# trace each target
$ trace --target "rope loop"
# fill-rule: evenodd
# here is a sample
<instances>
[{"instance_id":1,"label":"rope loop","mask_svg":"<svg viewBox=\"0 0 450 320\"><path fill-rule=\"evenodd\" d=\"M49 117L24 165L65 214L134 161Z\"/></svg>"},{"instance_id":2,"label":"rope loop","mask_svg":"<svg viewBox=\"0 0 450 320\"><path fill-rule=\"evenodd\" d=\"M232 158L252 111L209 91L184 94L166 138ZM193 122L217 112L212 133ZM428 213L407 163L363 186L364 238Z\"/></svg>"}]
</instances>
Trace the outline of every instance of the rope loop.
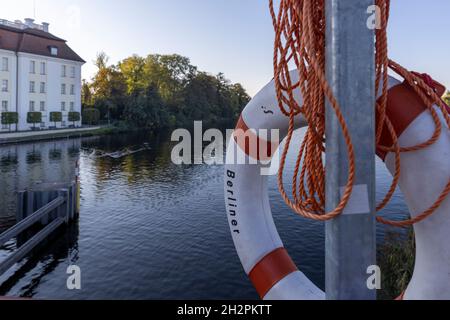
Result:
<instances>
[{"instance_id":1,"label":"rope loop","mask_svg":"<svg viewBox=\"0 0 450 320\"><path fill-rule=\"evenodd\" d=\"M275 10L273 0L268 0L275 33L273 62L276 93L281 112L289 118L289 128L284 148L281 155L280 168L278 175L278 183L281 196L290 208L300 215L307 218L322 221L329 220L341 215L351 196L355 177L355 155L350 133L339 104L330 87L325 75L325 0L279 0L279 9ZM378 116L375 141L381 150L395 154L395 171L392 183L385 197L377 207L377 212L385 207L392 197L398 185L401 171L400 160L401 153L421 150L435 144L444 129L450 129L450 117L445 104L435 91L431 77L411 72L388 58L388 49L387 30L390 8L390 0L376 0L376 4L381 10L381 29L376 29L375 58L376 77L375 82L375 92L382 92L375 106ZM435 123L435 132L430 139L416 146L400 147L397 135L392 124L386 115L388 95L389 68L400 75L415 91L429 110ZM321 159L325 149L325 103L327 99L337 117L347 147L348 165L347 182L341 200L333 210L325 212L325 167ZM292 197L288 195L285 188L283 175L286 163L287 154L292 143L295 117L301 114L307 120L308 127L298 152L292 182ZM442 203L450 192L450 181L432 206L414 218L403 221L390 221L378 216L377 220L382 223L394 226L405 227L422 221L433 213ZM383 128L387 128L393 142L393 146L379 146ZM435 105L443 112L448 127L443 129ZM298 70L299 80L295 83L288 72L294 67ZM303 106L298 104L293 93L298 89L303 99Z\"/></svg>"}]
</instances>

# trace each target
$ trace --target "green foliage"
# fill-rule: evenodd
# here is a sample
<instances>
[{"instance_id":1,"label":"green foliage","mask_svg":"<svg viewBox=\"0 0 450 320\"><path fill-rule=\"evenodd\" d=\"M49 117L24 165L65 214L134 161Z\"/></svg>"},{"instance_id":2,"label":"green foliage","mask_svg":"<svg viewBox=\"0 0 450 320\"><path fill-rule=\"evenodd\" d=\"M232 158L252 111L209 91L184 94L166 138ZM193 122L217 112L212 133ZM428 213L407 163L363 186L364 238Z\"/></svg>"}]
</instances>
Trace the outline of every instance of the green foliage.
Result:
<instances>
[{"instance_id":1,"label":"green foliage","mask_svg":"<svg viewBox=\"0 0 450 320\"><path fill-rule=\"evenodd\" d=\"M18 123L18 113L16 112L3 112L1 118L1 123L5 125L15 124Z\"/></svg>"},{"instance_id":2,"label":"green foliage","mask_svg":"<svg viewBox=\"0 0 450 320\"><path fill-rule=\"evenodd\" d=\"M90 107L94 106L101 111L104 117L110 117L114 119L118 119L122 116L124 107L126 102L126 89L127 91L126 82L124 76L116 66L107 66L108 58L105 53L100 53L97 57L95 63L98 69L97 73L94 77L92 83L89 85L92 93L90 104L86 104L85 107ZM82 90L86 91L86 87ZM87 102L85 98L85 103Z\"/></svg>"},{"instance_id":3,"label":"green foliage","mask_svg":"<svg viewBox=\"0 0 450 320\"><path fill-rule=\"evenodd\" d=\"M204 72L199 72L196 67L191 64L188 58L178 55L161 55L155 54L142 57L135 55L125 59L116 65L108 66L108 58L104 53L100 53L95 61L98 71L90 84L84 83L82 92L84 108L94 108L100 112L100 118L116 121L125 120L130 127L158 129L192 124L193 120L201 120L212 126L235 121L243 108L251 99L240 84L233 84L221 74L213 76ZM83 121L89 123L85 118L83 114Z\"/></svg>"},{"instance_id":4,"label":"green foliage","mask_svg":"<svg viewBox=\"0 0 450 320\"><path fill-rule=\"evenodd\" d=\"M11 125L13 124L17 124L18 122L18 113L16 112L3 112L1 115L1 123L4 125L9 125L9 131L11 131Z\"/></svg>"},{"instance_id":5,"label":"green foliage","mask_svg":"<svg viewBox=\"0 0 450 320\"><path fill-rule=\"evenodd\" d=\"M81 117L79 112L69 112L68 115L68 121L76 123L74 122L76 122L81 120Z\"/></svg>"},{"instance_id":6,"label":"green foliage","mask_svg":"<svg viewBox=\"0 0 450 320\"><path fill-rule=\"evenodd\" d=\"M35 128L36 123L41 123L42 121L42 113L40 112L28 112L27 115L27 123L32 124L33 124L33 128Z\"/></svg>"},{"instance_id":7,"label":"green foliage","mask_svg":"<svg viewBox=\"0 0 450 320\"><path fill-rule=\"evenodd\" d=\"M145 92L131 97L126 108L125 119L132 126L143 128L156 129L163 127L167 127L169 123L169 120L162 100L155 86L150 86Z\"/></svg>"},{"instance_id":8,"label":"green foliage","mask_svg":"<svg viewBox=\"0 0 450 320\"><path fill-rule=\"evenodd\" d=\"M445 94L443 98L446 103L446 104L450 106L450 91L447 91L446 96Z\"/></svg>"},{"instance_id":9,"label":"green foliage","mask_svg":"<svg viewBox=\"0 0 450 320\"><path fill-rule=\"evenodd\" d=\"M406 289L412 276L415 260L415 242L414 233L412 227L408 232L407 236L402 238L400 235L392 233L387 234L384 244L379 247L378 254L378 264L382 272L382 288L378 294L378 298L381 299L393 300L402 294Z\"/></svg>"},{"instance_id":10,"label":"green foliage","mask_svg":"<svg viewBox=\"0 0 450 320\"><path fill-rule=\"evenodd\" d=\"M92 108L87 108L82 111L82 120L83 124L93 125L98 124L98 123L100 119L100 112L98 109Z\"/></svg>"},{"instance_id":11,"label":"green foliage","mask_svg":"<svg viewBox=\"0 0 450 320\"><path fill-rule=\"evenodd\" d=\"M61 122L62 120L62 112L50 112L50 121L55 123L56 126L56 122Z\"/></svg>"},{"instance_id":12,"label":"green foliage","mask_svg":"<svg viewBox=\"0 0 450 320\"><path fill-rule=\"evenodd\" d=\"M93 99L90 85L83 79L82 84L81 93L81 97L82 105L84 106L88 106L92 104L92 99Z\"/></svg>"}]
</instances>

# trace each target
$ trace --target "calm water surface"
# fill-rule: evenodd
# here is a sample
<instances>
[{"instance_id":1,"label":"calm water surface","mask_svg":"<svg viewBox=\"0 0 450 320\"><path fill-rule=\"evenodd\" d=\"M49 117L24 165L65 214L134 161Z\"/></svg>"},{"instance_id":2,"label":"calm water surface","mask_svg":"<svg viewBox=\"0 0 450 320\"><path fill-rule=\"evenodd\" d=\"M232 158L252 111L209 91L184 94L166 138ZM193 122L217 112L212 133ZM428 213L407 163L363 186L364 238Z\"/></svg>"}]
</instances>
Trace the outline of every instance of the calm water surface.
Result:
<instances>
[{"instance_id":1,"label":"calm water surface","mask_svg":"<svg viewBox=\"0 0 450 320\"><path fill-rule=\"evenodd\" d=\"M223 197L223 166L178 166L171 163L170 152L173 145L165 138L142 134L112 136L45 142L0 148L1 169L0 174L0 227L15 223L15 192L39 181L66 181L72 177L76 160L80 159L81 197L81 211L79 222L62 230L30 257L23 260L0 278L0 295L22 296L40 298L87 299L103 298L118 299L257 299L257 295L243 271L233 245L227 222ZM276 179L272 177L269 184L269 192L274 218L281 236L293 259L304 273L323 289L324 283L324 228L322 223L307 221L295 215L286 207L278 193ZM127 147L140 146L147 141L152 149L117 159L95 157L93 150L113 152ZM66 288L66 269L71 263L81 267L82 290L70 291ZM389 186L390 178L382 163L377 163L377 182L379 199ZM383 214L407 212L401 196L397 193L394 200ZM16 241L12 241L0 249L0 260L4 258L16 248ZM386 229L378 226L377 239L382 242ZM292 171L293 157L289 158Z\"/></svg>"}]
</instances>

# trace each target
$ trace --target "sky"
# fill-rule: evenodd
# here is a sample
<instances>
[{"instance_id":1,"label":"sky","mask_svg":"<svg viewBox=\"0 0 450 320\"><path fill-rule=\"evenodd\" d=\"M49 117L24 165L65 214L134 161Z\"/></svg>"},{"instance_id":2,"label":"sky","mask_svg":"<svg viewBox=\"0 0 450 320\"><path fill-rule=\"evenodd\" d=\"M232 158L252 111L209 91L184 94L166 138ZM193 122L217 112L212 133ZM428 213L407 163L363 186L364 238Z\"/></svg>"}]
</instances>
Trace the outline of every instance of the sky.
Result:
<instances>
[{"instance_id":1,"label":"sky","mask_svg":"<svg viewBox=\"0 0 450 320\"><path fill-rule=\"evenodd\" d=\"M96 70L93 63L97 53L103 50L110 58L110 62L115 63L133 54L146 55L152 53L169 54L176 53L189 57L194 65L198 66L200 70L215 73L223 72L232 82L240 82L252 96L272 78L273 29L268 7L268 0L65 0L0 0L0 19L14 20L28 17L35 18L38 23L44 21L50 23L50 32L67 40L69 45L87 62L83 67L83 78L90 80ZM428 73L450 88L450 16L450 0L392 0L392 5L389 31L390 57L409 69Z\"/></svg>"}]
</instances>

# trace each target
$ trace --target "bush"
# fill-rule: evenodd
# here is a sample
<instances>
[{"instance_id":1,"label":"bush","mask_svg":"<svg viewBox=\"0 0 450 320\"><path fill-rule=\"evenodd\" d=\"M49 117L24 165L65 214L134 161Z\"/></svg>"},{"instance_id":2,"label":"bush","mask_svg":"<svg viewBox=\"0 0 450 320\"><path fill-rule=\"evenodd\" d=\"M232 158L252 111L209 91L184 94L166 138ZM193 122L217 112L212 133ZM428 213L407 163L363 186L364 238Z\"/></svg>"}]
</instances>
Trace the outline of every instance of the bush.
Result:
<instances>
[{"instance_id":1,"label":"bush","mask_svg":"<svg viewBox=\"0 0 450 320\"><path fill-rule=\"evenodd\" d=\"M17 124L18 122L18 113L16 112L3 112L1 118L1 123L4 125L9 125L9 131L11 131L11 125L13 124Z\"/></svg>"},{"instance_id":2,"label":"bush","mask_svg":"<svg viewBox=\"0 0 450 320\"><path fill-rule=\"evenodd\" d=\"M53 122L54 122L56 128L56 122L61 122L62 120L62 112L50 112L50 121Z\"/></svg>"},{"instance_id":3,"label":"bush","mask_svg":"<svg viewBox=\"0 0 450 320\"><path fill-rule=\"evenodd\" d=\"M83 110L82 115L82 120L83 124L93 125L94 124L98 124L100 119L100 112L98 109L92 108L87 108Z\"/></svg>"},{"instance_id":4,"label":"bush","mask_svg":"<svg viewBox=\"0 0 450 320\"><path fill-rule=\"evenodd\" d=\"M450 106L450 90L449 92L448 90L446 94L443 98L446 103L446 104Z\"/></svg>"},{"instance_id":5,"label":"bush","mask_svg":"<svg viewBox=\"0 0 450 320\"><path fill-rule=\"evenodd\" d=\"M80 113L78 112L69 112L68 115L68 121L73 122L74 127L75 126L75 122L77 122L81 120Z\"/></svg>"},{"instance_id":6,"label":"bush","mask_svg":"<svg viewBox=\"0 0 450 320\"><path fill-rule=\"evenodd\" d=\"M32 124L33 124L33 130L35 127L36 123L41 123L42 121L42 113L40 112L28 112L27 115L27 123Z\"/></svg>"},{"instance_id":7,"label":"bush","mask_svg":"<svg viewBox=\"0 0 450 320\"><path fill-rule=\"evenodd\" d=\"M391 300L395 299L405 291L409 283L413 273L415 258L415 237L412 227L406 237L398 234L390 233L387 234L383 245L380 246L378 252L378 264L382 272L382 288L378 294L378 299L384 299Z\"/></svg>"}]
</instances>

